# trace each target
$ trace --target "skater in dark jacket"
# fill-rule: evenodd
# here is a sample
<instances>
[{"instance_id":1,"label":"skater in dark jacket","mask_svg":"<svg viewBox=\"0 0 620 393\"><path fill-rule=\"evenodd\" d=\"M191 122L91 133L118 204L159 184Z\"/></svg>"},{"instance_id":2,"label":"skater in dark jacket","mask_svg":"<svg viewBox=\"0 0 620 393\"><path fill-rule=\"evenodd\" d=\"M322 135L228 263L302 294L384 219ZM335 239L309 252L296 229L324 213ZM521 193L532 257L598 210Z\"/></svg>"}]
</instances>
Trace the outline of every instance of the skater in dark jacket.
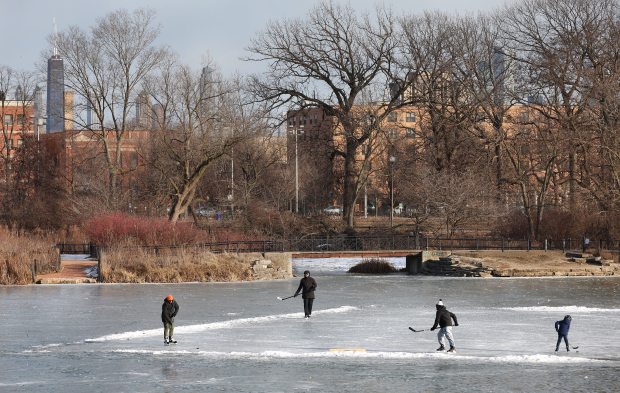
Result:
<instances>
[{"instance_id":1,"label":"skater in dark jacket","mask_svg":"<svg viewBox=\"0 0 620 393\"><path fill-rule=\"evenodd\" d=\"M562 338L564 341L566 346L566 350L569 351L568 334L570 326L572 319L570 315L566 315L563 320L557 321L555 323L555 329L558 334L558 337L555 350L557 352L559 348Z\"/></svg>"},{"instance_id":2,"label":"skater in dark jacket","mask_svg":"<svg viewBox=\"0 0 620 393\"><path fill-rule=\"evenodd\" d=\"M448 352L455 352L455 345L452 332L453 320L454 322L454 326L458 326L457 318L454 314L446 309L441 299L436 305L436 316L434 324L430 330L432 331L436 329L439 324L440 329L437 336L440 346L436 351L442 351L445 349L444 342L444 337L447 338L450 345Z\"/></svg>"},{"instance_id":3,"label":"skater in dark jacket","mask_svg":"<svg viewBox=\"0 0 620 393\"><path fill-rule=\"evenodd\" d=\"M170 293L164 300L162 307L162 312L161 316L164 327L164 340L165 344L173 343L177 343L177 341L173 339L174 323L174 318L177 314L179 310L179 305Z\"/></svg>"},{"instance_id":4,"label":"skater in dark jacket","mask_svg":"<svg viewBox=\"0 0 620 393\"><path fill-rule=\"evenodd\" d=\"M304 303L304 308L305 318L309 318L311 315L313 302L315 298L315 291L317 284L314 278L310 277L310 273L307 269L304 273L304 278L301 279L299 286L294 295L296 298L301 290L302 294L302 298Z\"/></svg>"}]
</instances>

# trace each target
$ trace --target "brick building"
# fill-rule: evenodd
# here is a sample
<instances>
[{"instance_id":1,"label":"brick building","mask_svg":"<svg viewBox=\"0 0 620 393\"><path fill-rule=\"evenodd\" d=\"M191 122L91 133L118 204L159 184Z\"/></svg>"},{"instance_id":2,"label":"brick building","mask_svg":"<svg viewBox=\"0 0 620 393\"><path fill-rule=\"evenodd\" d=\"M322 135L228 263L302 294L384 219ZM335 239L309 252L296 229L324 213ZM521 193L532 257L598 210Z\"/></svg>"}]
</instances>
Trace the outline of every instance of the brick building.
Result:
<instances>
[{"instance_id":1,"label":"brick building","mask_svg":"<svg viewBox=\"0 0 620 393\"><path fill-rule=\"evenodd\" d=\"M21 101L0 99L0 128L2 135L0 142L1 152L2 159L9 159L13 156L15 149L21 145L23 135L28 134L34 134L33 120L32 119L33 109L31 105L26 105Z\"/></svg>"}]
</instances>

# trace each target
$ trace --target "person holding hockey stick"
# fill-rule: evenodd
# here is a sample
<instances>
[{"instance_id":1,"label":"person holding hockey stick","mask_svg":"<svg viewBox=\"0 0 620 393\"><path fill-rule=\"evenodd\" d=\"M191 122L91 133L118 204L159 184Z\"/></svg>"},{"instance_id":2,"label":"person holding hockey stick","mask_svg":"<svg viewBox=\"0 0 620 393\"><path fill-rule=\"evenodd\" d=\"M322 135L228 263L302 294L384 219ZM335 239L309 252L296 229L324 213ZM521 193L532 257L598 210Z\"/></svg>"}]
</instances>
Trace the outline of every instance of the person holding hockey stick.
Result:
<instances>
[{"instance_id":1,"label":"person holding hockey stick","mask_svg":"<svg viewBox=\"0 0 620 393\"><path fill-rule=\"evenodd\" d=\"M173 339L174 323L174 318L177 314L179 310L179 306L178 304L171 294L168 294L164 301L162 305L162 309L161 318L164 325L164 343L167 345L171 343L177 343L177 341Z\"/></svg>"},{"instance_id":2,"label":"person holding hockey stick","mask_svg":"<svg viewBox=\"0 0 620 393\"><path fill-rule=\"evenodd\" d=\"M569 351L568 334L572 318L570 315L566 315L563 320L557 321L555 323L555 329L558 334L558 337L555 350L557 352L561 343L562 339L564 340L566 346L566 350Z\"/></svg>"},{"instance_id":3,"label":"person holding hockey stick","mask_svg":"<svg viewBox=\"0 0 620 393\"><path fill-rule=\"evenodd\" d=\"M440 346L436 351L441 351L445 350L444 341L444 336L448 340L450 347L448 351L452 353L456 352L454 340L452 332L453 320L454 322L454 326L458 326L458 322L455 314L447 310L440 298L436 306L436 316L434 324L430 330L434 331L439 324L440 329L437 336Z\"/></svg>"},{"instance_id":4,"label":"person holding hockey stick","mask_svg":"<svg viewBox=\"0 0 620 393\"><path fill-rule=\"evenodd\" d=\"M315 291L317 284L314 278L310 277L310 273L307 269L304 273L304 276L301 280L298 288L293 296L296 297L299 295L300 291L302 292L302 297L304 305L304 309L305 319L310 318L312 312L312 308L313 302L315 298Z\"/></svg>"}]
</instances>

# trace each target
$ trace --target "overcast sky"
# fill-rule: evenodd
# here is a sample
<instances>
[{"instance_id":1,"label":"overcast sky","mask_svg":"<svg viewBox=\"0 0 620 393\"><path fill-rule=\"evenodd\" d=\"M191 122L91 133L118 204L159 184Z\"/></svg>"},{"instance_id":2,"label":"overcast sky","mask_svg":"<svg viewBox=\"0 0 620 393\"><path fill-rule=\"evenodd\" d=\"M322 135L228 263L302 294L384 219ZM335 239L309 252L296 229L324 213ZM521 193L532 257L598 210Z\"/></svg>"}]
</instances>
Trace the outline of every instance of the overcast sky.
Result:
<instances>
[{"instance_id":1,"label":"overcast sky","mask_svg":"<svg viewBox=\"0 0 620 393\"><path fill-rule=\"evenodd\" d=\"M124 8L130 10L142 7L149 7L157 11L157 19L161 26L160 44L168 45L178 53L182 62L197 68L201 67L207 57L211 57L225 76L234 72L245 73L256 71L256 65L242 62L239 58L248 54L244 51L253 36L264 28L269 20L280 20L286 18L302 17L320 0L97 0L0 0L0 13L2 17L2 31L0 35L0 46L2 53L0 64L19 70L34 70L43 50L47 49L47 37L53 30L53 18L55 17L58 30L62 31L71 25L77 25L86 29L93 25L97 19L116 9ZM396 13L419 13L425 10L439 10L462 13L477 13L495 9L512 0L385 0L385 4L390 6ZM362 10L372 10L378 2L374 0L352 0L347 2ZM336 0L342 4L346 1Z\"/></svg>"}]
</instances>

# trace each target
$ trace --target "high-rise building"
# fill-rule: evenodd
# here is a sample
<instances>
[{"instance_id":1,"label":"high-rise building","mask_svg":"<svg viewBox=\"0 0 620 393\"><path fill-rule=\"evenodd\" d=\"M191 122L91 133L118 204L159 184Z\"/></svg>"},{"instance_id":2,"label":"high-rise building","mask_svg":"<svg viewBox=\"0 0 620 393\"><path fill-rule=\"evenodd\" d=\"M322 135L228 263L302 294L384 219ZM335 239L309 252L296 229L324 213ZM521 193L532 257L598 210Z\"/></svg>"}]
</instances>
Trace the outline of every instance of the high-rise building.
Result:
<instances>
[{"instance_id":1,"label":"high-rise building","mask_svg":"<svg viewBox=\"0 0 620 393\"><path fill-rule=\"evenodd\" d=\"M85 128L90 130L93 124L92 121L92 107L90 101L87 100L86 105L86 123Z\"/></svg>"},{"instance_id":2,"label":"high-rise building","mask_svg":"<svg viewBox=\"0 0 620 393\"><path fill-rule=\"evenodd\" d=\"M64 67L62 58L56 53L48 59L47 78L47 118L46 129L47 133L60 132L64 131L65 122L64 121L64 111L65 107L64 100Z\"/></svg>"},{"instance_id":3,"label":"high-rise building","mask_svg":"<svg viewBox=\"0 0 620 393\"><path fill-rule=\"evenodd\" d=\"M37 85L35 88L33 95L33 126L35 130L35 133L38 139L42 131L42 127L45 123L45 114L43 111L43 104L42 89Z\"/></svg>"},{"instance_id":4,"label":"high-rise building","mask_svg":"<svg viewBox=\"0 0 620 393\"><path fill-rule=\"evenodd\" d=\"M164 129L166 125L164 123L165 119L164 118L164 107L159 103L157 103L152 105L151 109L153 116L151 127L153 130L157 130Z\"/></svg>"},{"instance_id":5,"label":"high-rise building","mask_svg":"<svg viewBox=\"0 0 620 393\"><path fill-rule=\"evenodd\" d=\"M149 96L144 90L137 96L136 103L136 118L135 120L136 124L136 128L143 129L151 127L153 120L153 114Z\"/></svg>"},{"instance_id":6,"label":"high-rise building","mask_svg":"<svg viewBox=\"0 0 620 393\"><path fill-rule=\"evenodd\" d=\"M64 91L64 130L70 130L74 128L74 91Z\"/></svg>"}]
</instances>

